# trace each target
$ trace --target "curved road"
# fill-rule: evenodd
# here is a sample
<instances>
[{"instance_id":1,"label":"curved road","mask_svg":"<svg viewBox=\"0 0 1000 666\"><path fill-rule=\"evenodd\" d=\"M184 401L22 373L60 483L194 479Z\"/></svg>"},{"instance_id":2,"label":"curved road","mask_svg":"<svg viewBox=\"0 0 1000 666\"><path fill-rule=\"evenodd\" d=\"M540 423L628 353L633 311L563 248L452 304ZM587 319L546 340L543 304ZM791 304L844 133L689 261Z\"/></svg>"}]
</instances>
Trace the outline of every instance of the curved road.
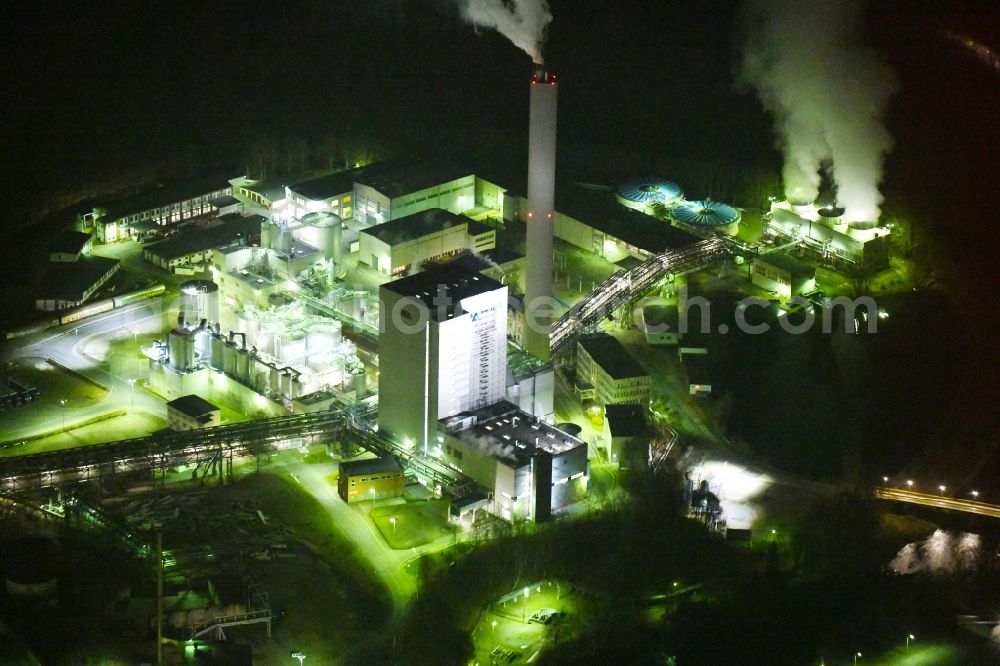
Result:
<instances>
[{"instance_id":1,"label":"curved road","mask_svg":"<svg viewBox=\"0 0 1000 666\"><path fill-rule=\"evenodd\" d=\"M161 297L132 305L87 319L75 326L62 327L13 340L4 345L2 356L4 362L33 357L50 358L107 388L109 393L99 402L91 406L65 410L49 405L27 405L19 408L27 411L20 413L16 411L8 413L10 422L23 421L31 424L4 428L3 440L8 441L25 438L52 430L54 424L60 423L65 415L67 425L119 409L140 409L155 414L163 414L165 402L138 387L134 389L127 378L112 373L81 352L88 338L109 334L154 317L159 317L170 308L176 296L167 298Z\"/></svg>"}]
</instances>

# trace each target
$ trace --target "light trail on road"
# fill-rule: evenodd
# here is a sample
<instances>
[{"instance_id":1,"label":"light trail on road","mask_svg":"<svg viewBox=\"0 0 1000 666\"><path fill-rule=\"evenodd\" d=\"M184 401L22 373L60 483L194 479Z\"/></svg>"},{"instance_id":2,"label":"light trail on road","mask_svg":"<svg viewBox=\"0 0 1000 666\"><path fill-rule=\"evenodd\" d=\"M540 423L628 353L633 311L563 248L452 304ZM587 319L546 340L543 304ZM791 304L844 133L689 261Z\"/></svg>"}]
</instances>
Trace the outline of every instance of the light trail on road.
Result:
<instances>
[{"instance_id":1,"label":"light trail on road","mask_svg":"<svg viewBox=\"0 0 1000 666\"><path fill-rule=\"evenodd\" d=\"M995 518L1000 518L1000 506L978 501L933 495L914 491L888 488L877 488L875 492L875 498L883 500L901 502L926 506L947 510L958 511Z\"/></svg>"}]
</instances>

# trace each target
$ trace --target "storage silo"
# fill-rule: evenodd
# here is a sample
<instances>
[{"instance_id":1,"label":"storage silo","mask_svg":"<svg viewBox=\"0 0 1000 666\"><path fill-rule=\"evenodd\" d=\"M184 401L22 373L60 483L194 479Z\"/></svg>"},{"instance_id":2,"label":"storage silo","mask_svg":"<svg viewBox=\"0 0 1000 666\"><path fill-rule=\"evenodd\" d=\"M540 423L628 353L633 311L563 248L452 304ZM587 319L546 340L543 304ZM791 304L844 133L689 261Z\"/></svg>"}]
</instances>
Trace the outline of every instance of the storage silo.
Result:
<instances>
[{"instance_id":1,"label":"storage silo","mask_svg":"<svg viewBox=\"0 0 1000 666\"><path fill-rule=\"evenodd\" d=\"M168 333L168 363L170 368L178 372L187 372L194 368L194 343L192 331L179 327L172 330Z\"/></svg>"},{"instance_id":2,"label":"storage silo","mask_svg":"<svg viewBox=\"0 0 1000 666\"><path fill-rule=\"evenodd\" d=\"M210 366L217 370L224 370L224 341L222 337L217 334L211 334L211 354L209 362Z\"/></svg>"},{"instance_id":3,"label":"storage silo","mask_svg":"<svg viewBox=\"0 0 1000 666\"><path fill-rule=\"evenodd\" d=\"M269 249L272 244L272 237L274 226L270 221L265 219L265 220L261 222L261 247Z\"/></svg>"},{"instance_id":4,"label":"storage silo","mask_svg":"<svg viewBox=\"0 0 1000 666\"><path fill-rule=\"evenodd\" d=\"M204 319L211 323L217 323L219 319L218 286L210 280L198 279L183 282L180 286L180 311L188 325L193 325Z\"/></svg>"},{"instance_id":5,"label":"storage silo","mask_svg":"<svg viewBox=\"0 0 1000 666\"><path fill-rule=\"evenodd\" d=\"M223 349L223 370L225 374L234 377L236 376L236 361L237 347L235 342L231 340L224 342Z\"/></svg>"},{"instance_id":6,"label":"storage silo","mask_svg":"<svg viewBox=\"0 0 1000 666\"><path fill-rule=\"evenodd\" d=\"M272 232L272 248L277 252L284 254L288 254L291 249L293 237L291 229L285 224L277 224L275 229Z\"/></svg>"},{"instance_id":7,"label":"storage silo","mask_svg":"<svg viewBox=\"0 0 1000 666\"><path fill-rule=\"evenodd\" d=\"M350 385L356 392L356 397L360 398L367 392L367 374L363 368L354 368L350 374Z\"/></svg>"}]
</instances>

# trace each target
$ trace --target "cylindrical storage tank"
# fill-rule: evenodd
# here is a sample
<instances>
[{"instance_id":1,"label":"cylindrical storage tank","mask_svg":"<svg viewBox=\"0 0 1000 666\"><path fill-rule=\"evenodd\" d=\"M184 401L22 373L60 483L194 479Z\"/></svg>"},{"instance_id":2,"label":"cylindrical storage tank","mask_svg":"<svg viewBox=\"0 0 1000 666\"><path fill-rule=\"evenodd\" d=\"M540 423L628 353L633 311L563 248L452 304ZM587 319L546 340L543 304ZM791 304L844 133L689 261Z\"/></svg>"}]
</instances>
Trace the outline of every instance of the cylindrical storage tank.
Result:
<instances>
[{"instance_id":1,"label":"cylindrical storage tank","mask_svg":"<svg viewBox=\"0 0 1000 666\"><path fill-rule=\"evenodd\" d=\"M237 350L235 358L235 373L238 380L249 385L249 354L244 350Z\"/></svg>"},{"instance_id":2,"label":"cylindrical storage tank","mask_svg":"<svg viewBox=\"0 0 1000 666\"><path fill-rule=\"evenodd\" d=\"M212 336L208 329L203 329L194 332L195 342L195 350L203 363L211 364L211 346Z\"/></svg>"},{"instance_id":3,"label":"cylindrical storage tank","mask_svg":"<svg viewBox=\"0 0 1000 666\"><path fill-rule=\"evenodd\" d=\"M260 329L260 321L254 315L253 310L241 310L238 314L238 332L245 333L246 343L247 347L257 346L255 342Z\"/></svg>"},{"instance_id":4,"label":"cylindrical storage tank","mask_svg":"<svg viewBox=\"0 0 1000 666\"><path fill-rule=\"evenodd\" d=\"M272 237L274 226L270 221L264 220L261 224L261 248L271 248L272 242Z\"/></svg>"},{"instance_id":5,"label":"cylindrical storage tank","mask_svg":"<svg viewBox=\"0 0 1000 666\"><path fill-rule=\"evenodd\" d=\"M363 368L357 368L351 371L350 382L351 380L351 386L356 392L356 396L359 398L365 394L367 390L367 375Z\"/></svg>"},{"instance_id":6,"label":"cylindrical storage tank","mask_svg":"<svg viewBox=\"0 0 1000 666\"><path fill-rule=\"evenodd\" d=\"M698 229L733 235L737 234L741 213L733 207L726 204L708 200L703 201L687 201L673 209L672 215L677 222Z\"/></svg>"},{"instance_id":7,"label":"cylindrical storage tank","mask_svg":"<svg viewBox=\"0 0 1000 666\"><path fill-rule=\"evenodd\" d=\"M275 251L286 254L290 251L293 237L291 231L287 225L279 224L272 232L272 246Z\"/></svg>"},{"instance_id":8,"label":"cylindrical storage tank","mask_svg":"<svg viewBox=\"0 0 1000 666\"><path fill-rule=\"evenodd\" d=\"M292 374L286 371L281 374L281 386L280 393L285 396L290 396L291 392L291 386Z\"/></svg>"},{"instance_id":9,"label":"cylindrical storage tank","mask_svg":"<svg viewBox=\"0 0 1000 666\"><path fill-rule=\"evenodd\" d=\"M269 368L269 377L268 384L271 392L275 394L280 393L280 370L275 366L271 365Z\"/></svg>"},{"instance_id":10,"label":"cylindrical storage tank","mask_svg":"<svg viewBox=\"0 0 1000 666\"><path fill-rule=\"evenodd\" d=\"M219 322L218 286L212 281L199 279L186 281L180 285L181 300L180 305L180 311L189 326L197 325L203 318L211 323Z\"/></svg>"},{"instance_id":11,"label":"cylindrical storage tank","mask_svg":"<svg viewBox=\"0 0 1000 666\"><path fill-rule=\"evenodd\" d=\"M306 334L302 331L293 331L281 337L280 359L286 364L291 364L305 357L306 353Z\"/></svg>"},{"instance_id":12,"label":"cylindrical storage tank","mask_svg":"<svg viewBox=\"0 0 1000 666\"><path fill-rule=\"evenodd\" d=\"M339 343L341 339L341 334L340 323L336 321L320 322L312 324L306 329L306 354L310 357L317 354L324 354L333 351Z\"/></svg>"},{"instance_id":13,"label":"cylindrical storage tank","mask_svg":"<svg viewBox=\"0 0 1000 666\"><path fill-rule=\"evenodd\" d=\"M303 385L301 381L298 377L296 377L290 381L290 391L287 397L290 399L295 399L303 394Z\"/></svg>"},{"instance_id":14,"label":"cylindrical storage tank","mask_svg":"<svg viewBox=\"0 0 1000 666\"><path fill-rule=\"evenodd\" d=\"M342 238L343 222L339 216L334 215L336 222L331 230L331 251L328 258L339 264L343 261L343 242Z\"/></svg>"},{"instance_id":15,"label":"cylindrical storage tank","mask_svg":"<svg viewBox=\"0 0 1000 666\"><path fill-rule=\"evenodd\" d=\"M194 348L192 336L187 330L178 328L169 332L168 337L168 362L171 368L179 372L185 372L191 369L194 365Z\"/></svg>"},{"instance_id":16,"label":"cylindrical storage tank","mask_svg":"<svg viewBox=\"0 0 1000 666\"><path fill-rule=\"evenodd\" d=\"M210 335L210 341L211 352L209 364L213 368L217 370L224 370L224 340L220 337L216 335Z\"/></svg>"},{"instance_id":17,"label":"cylindrical storage tank","mask_svg":"<svg viewBox=\"0 0 1000 666\"><path fill-rule=\"evenodd\" d=\"M616 198L621 205L650 215L659 207L669 209L675 207L683 201L683 192L677 184L662 179L642 177L631 179L619 185L615 192Z\"/></svg>"},{"instance_id":18,"label":"cylindrical storage tank","mask_svg":"<svg viewBox=\"0 0 1000 666\"><path fill-rule=\"evenodd\" d=\"M223 371L228 375L235 377L236 375L236 361L237 347L235 342L231 341L226 341L223 348L224 357L223 360Z\"/></svg>"}]
</instances>

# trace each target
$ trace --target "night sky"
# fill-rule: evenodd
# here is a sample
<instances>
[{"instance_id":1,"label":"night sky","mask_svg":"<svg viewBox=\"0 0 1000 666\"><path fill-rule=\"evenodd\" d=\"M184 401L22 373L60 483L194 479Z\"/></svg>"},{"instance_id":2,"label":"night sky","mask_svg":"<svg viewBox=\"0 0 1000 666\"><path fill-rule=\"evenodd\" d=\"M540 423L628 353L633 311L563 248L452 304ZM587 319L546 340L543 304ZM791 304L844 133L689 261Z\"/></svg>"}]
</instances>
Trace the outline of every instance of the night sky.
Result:
<instances>
[{"instance_id":1,"label":"night sky","mask_svg":"<svg viewBox=\"0 0 1000 666\"><path fill-rule=\"evenodd\" d=\"M217 166L243 167L249 147L262 142L319 166L328 154L363 148L382 156L424 152L455 158L485 173L502 175L517 189L526 159L528 58L495 33L476 34L445 0L374 0L363 2L281 2L268 7L235 3L94 3L22 7L0 47L6 68L8 124L2 155L9 204L7 227L30 226L3 249L8 267L43 236L36 231L71 219L59 209L93 197ZM739 2L591 2L553 0L547 58L560 77L559 177L611 182L623 174L650 173L678 181L687 192L740 202L740 183L780 169L771 123L753 94L734 86L740 33ZM948 282L959 304L954 340L975 360L955 390L970 413L982 414L997 383L982 373L990 368L997 315L993 255L1000 239L995 202L1000 201L1000 74L942 35L949 29L1000 50L1000 17L993 2L871 1L862 32L897 72L900 89L890 103L888 124L897 142L886 168L886 212L916 219L937 278ZM966 437L995 439L995 427L980 421Z\"/></svg>"}]
</instances>

